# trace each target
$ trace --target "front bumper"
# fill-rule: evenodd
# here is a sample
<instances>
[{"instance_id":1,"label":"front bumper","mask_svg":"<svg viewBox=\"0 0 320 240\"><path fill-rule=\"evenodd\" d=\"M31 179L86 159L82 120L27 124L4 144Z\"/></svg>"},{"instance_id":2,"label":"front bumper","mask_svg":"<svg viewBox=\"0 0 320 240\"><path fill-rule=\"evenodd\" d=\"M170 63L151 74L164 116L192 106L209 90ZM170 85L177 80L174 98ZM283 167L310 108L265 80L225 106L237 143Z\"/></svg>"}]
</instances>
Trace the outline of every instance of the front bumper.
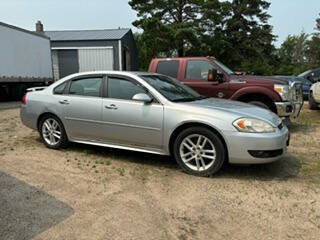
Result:
<instances>
[{"instance_id":1,"label":"front bumper","mask_svg":"<svg viewBox=\"0 0 320 240\"><path fill-rule=\"evenodd\" d=\"M276 102L275 105L276 105L277 113L279 117L290 117L288 116L294 115L295 112L293 104L290 102Z\"/></svg>"},{"instance_id":2,"label":"front bumper","mask_svg":"<svg viewBox=\"0 0 320 240\"><path fill-rule=\"evenodd\" d=\"M229 161L232 164L258 164L269 163L280 159L286 154L287 150L290 140L290 133L285 125L281 130L277 128L275 133L252 133L230 132L226 132L225 137L228 145Z\"/></svg>"},{"instance_id":3,"label":"front bumper","mask_svg":"<svg viewBox=\"0 0 320 240\"><path fill-rule=\"evenodd\" d=\"M302 87L301 85L294 82L290 84L290 97L291 101L283 102L277 102L275 103L277 111L278 116L281 117L288 117L292 116L294 117L298 117L303 106L304 102L303 92Z\"/></svg>"}]
</instances>

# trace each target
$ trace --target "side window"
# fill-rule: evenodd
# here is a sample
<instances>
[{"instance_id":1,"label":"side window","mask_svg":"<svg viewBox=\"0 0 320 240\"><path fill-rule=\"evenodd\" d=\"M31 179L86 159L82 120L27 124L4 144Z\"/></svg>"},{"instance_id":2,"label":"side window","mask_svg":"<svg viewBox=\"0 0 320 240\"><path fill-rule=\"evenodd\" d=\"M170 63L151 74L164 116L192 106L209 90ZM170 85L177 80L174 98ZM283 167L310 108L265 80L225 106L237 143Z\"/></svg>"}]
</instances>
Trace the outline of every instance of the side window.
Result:
<instances>
[{"instance_id":1,"label":"side window","mask_svg":"<svg viewBox=\"0 0 320 240\"><path fill-rule=\"evenodd\" d=\"M178 74L179 66L179 61L177 60L171 60L169 61L159 61L158 64L156 72L160 74L161 74L169 76L173 78L177 78Z\"/></svg>"},{"instance_id":2,"label":"side window","mask_svg":"<svg viewBox=\"0 0 320 240\"><path fill-rule=\"evenodd\" d=\"M90 78L84 78L72 80L71 85L69 90L69 94L74 95L88 96L99 97L100 95L100 91L102 83L102 78L100 77L94 77Z\"/></svg>"},{"instance_id":3,"label":"side window","mask_svg":"<svg viewBox=\"0 0 320 240\"><path fill-rule=\"evenodd\" d=\"M209 70L215 69L214 65L206 61L196 60L190 60L192 61L188 61L186 73L186 78L190 80L208 80L208 74Z\"/></svg>"},{"instance_id":4,"label":"side window","mask_svg":"<svg viewBox=\"0 0 320 240\"><path fill-rule=\"evenodd\" d=\"M55 88L54 89L54 94L61 95L63 94L68 83L69 82L65 82L61 84Z\"/></svg>"},{"instance_id":5,"label":"side window","mask_svg":"<svg viewBox=\"0 0 320 240\"><path fill-rule=\"evenodd\" d=\"M132 100L133 96L139 93L146 93L146 91L139 85L131 81L124 79L112 77L109 77L107 87L108 85L108 98L122 99L125 100Z\"/></svg>"}]
</instances>

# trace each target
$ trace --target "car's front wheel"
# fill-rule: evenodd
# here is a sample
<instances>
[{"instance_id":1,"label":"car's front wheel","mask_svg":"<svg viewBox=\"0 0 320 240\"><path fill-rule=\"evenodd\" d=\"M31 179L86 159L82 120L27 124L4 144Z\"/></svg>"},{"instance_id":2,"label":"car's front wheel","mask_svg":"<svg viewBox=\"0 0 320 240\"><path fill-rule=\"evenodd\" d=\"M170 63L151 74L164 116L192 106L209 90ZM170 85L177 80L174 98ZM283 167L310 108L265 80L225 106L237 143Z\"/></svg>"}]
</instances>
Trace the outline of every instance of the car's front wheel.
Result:
<instances>
[{"instance_id":1,"label":"car's front wheel","mask_svg":"<svg viewBox=\"0 0 320 240\"><path fill-rule=\"evenodd\" d=\"M64 127L61 121L56 117L52 115L49 115L41 119L39 126L39 130L41 138L45 145L49 148L53 149L57 149L62 148L67 146L68 140Z\"/></svg>"},{"instance_id":2,"label":"car's front wheel","mask_svg":"<svg viewBox=\"0 0 320 240\"><path fill-rule=\"evenodd\" d=\"M181 132L176 139L173 150L174 156L177 162L182 169L187 173L199 176L210 176L214 174L219 171L222 166L225 159L226 154L224 146L219 136L212 131L206 128L202 127L191 127Z\"/></svg>"}]
</instances>

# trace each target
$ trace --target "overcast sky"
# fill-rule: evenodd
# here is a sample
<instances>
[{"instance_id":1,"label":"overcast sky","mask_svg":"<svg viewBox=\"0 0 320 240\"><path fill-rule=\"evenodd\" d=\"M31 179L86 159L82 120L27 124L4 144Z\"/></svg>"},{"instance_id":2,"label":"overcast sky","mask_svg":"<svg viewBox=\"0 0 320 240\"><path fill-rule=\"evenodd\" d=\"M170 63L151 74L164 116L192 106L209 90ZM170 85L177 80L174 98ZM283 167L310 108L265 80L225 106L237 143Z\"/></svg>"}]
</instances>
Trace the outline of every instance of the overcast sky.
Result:
<instances>
[{"instance_id":1,"label":"overcast sky","mask_svg":"<svg viewBox=\"0 0 320 240\"><path fill-rule=\"evenodd\" d=\"M132 10L128 4L128 0L0 0L0 21L30 30L34 30L36 21L41 19L46 30L87 29L102 29L124 27L132 27L131 23L136 17L136 13ZM315 20L320 12L320 0L268 0L272 3L269 12L272 17L270 22L274 27L274 34L279 35L277 45L280 45L287 35L292 34L297 34L303 31L310 33L314 32L315 24Z\"/></svg>"}]
</instances>

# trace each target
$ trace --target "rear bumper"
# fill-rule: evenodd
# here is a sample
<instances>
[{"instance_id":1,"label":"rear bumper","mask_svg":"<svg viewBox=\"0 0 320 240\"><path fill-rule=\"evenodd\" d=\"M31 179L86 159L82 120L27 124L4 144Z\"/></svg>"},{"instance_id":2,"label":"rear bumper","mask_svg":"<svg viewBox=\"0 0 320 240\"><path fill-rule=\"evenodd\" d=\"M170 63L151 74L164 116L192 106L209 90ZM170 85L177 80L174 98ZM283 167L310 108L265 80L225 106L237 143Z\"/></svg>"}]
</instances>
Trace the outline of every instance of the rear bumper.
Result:
<instances>
[{"instance_id":1,"label":"rear bumper","mask_svg":"<svg viewBox=\"0 0 320 240\"><path fill-rule=\"evenodd\" d=\"M20 116L22 123L27 127L35 130L39 130L37 128L37 118L35 114L30 113L26 107L27 106L22 105L20 109Z\"/></svg>"},{"instance_id":2,"label":"rear bumper","mask_svg":"<svg viewBox=\"0 0 320 240\"><path fill-rule=\"evenodd\" d=\"M285 125L281 130L277 129L275 133L261 133L263 134L254 133L228 132L225 136L228 143L229 162L232 164L259 164L268 163L276 161L280 159L286 154L287 150L290 140L290 133Z\"/></svg>"}]
</instances>

